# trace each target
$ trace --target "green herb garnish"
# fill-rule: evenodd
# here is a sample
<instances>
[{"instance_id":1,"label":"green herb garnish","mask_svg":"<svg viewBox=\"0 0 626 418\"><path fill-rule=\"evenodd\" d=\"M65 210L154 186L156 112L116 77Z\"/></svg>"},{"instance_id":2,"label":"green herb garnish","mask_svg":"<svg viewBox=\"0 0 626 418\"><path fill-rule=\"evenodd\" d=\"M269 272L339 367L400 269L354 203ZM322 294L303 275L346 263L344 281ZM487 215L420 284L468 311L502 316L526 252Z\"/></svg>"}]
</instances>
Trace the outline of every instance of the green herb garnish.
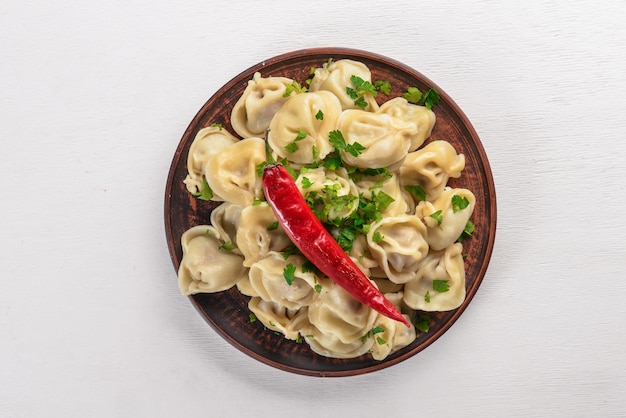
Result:
<instances>
[{"instance_id":1,"label":"green herb garnish","mask_svg":"<svg viewBox=\"0 0 626 418\"><path fill-rule=\"evenodd\" d=\"M193 193L193 196L197 197L199 199L203 200L208 201L212 199L214 195L207 181L203 180L201 184L201 189L198 193Z\"/></svg>"},{"instance_id":2,"label":"green herb garnish","mask_svg":"<svg viewBox=\"0 0 626 418\"><path fill-rule=\"evenodd\" d=\"M433 280L432 287L433 285L433 290L434 290L439 293L444 293L448 291L449 289L449 283L448 285L449 280Z\"/></svg>"},{"instance_id":3,"label":"green herb garnish","mask_svg":"<svg viewBox=\"0 0 626 418\"><path fill-rule=\"evenodd\" d=\"M467 197L457 195L453 195L451 199L453 211L455 213L468 207L470 203Z\"/></svg>"},{"instance_id":4,"label":"green herb garnish","mask_svg":"<svg viewBox=\"0 0 626 418\"><path fill-rule=\"evenodd\" d=\"M288 284L288 285L292 285L295 275L296 268L293 264L289 263L285 267L283 271L283 276Z\"/></svg>"},{"instance_id":5,"label":"green herb garnish","mask_svg":"<svg viewBox=\"0 0 626 418\"><path fill-rule=\"evenodd\" d=\"M358 157L362 151L366 149L365 147L357 142L348 145L340 130L334 130L329 133L329 141L336 149L345 151L355 157Z\"/></svg>"}]
</instances>

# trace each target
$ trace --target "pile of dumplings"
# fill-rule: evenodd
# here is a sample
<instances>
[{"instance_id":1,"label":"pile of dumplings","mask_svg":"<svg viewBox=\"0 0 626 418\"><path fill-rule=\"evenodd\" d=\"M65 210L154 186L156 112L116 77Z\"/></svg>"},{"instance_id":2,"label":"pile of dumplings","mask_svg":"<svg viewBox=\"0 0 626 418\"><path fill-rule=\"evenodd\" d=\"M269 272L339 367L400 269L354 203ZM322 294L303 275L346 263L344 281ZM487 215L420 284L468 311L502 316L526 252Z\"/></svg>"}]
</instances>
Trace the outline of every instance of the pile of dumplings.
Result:
<instances>
[{"instance_id":1,"label":"pile of dumplings","mask_svg":"<svg viewBox=\"0 0 626 418\"><path fill-rule=\"evenodd\" d=\"M416 329L391 320L357 301L330 279L303 267L307 262L301 254L287 251L292 245L264 198L259 168L267 159L266 140L273 158L285 161L298 175L296 182L303 196L312 191L322 193L325 186L331 186L338 196L352 195L367 199L381 190L394 199L382 212L382 219L373 223L366 234L358 234L348 254L385 295L412 322L422 312L454 310L465 300L465 274L462 244L458 240L474 210L475 198L470 190L448 186L448 179L460 177L465 165L464 154L458 154L451 144L441 139L428 141L436 120L435 113L426 107L410 103L402 97L391 98L380 105L369 93L364 95L366 106L360 108L346 91L353 75L372 83L371 71L361 62L345 59L327 63L315 69L306 92L292 90L294 80L284 77L265 77L256 72L229 115L234 134L216 124L199 130L190 147L187 164L188 174L184 182L189 192L197 196L207 184L212 192L212 200L222 202L211 214L210 223L195 226L184 233L181 240L183 255L178 274L180 291L185 295L225 291L234 286L249 298L249 310L264 326L294 341L307 343L315 353L328 357L352 358L368 354L379 361L415 340ZM386 167L391 176L353 179L345 167L331 170L322 166L300 170L336 151L329 139L329 132L339 129L348 144L358 143L366 148L357 156L341 151L344 165L362 170ZM418 201L405 186L420 186L426 193L426 199ZM283 274L288 263L296 267L293 281L289 285ZM357 205L349 205L330 217L348 217ZM453 207L453 196L464 198L468 204L463 210ZM434 291L433 281L446 281L448 290ZM287 150L300 131L307 134L297 142L297 150Z\"/></svg>"}]
</instances>

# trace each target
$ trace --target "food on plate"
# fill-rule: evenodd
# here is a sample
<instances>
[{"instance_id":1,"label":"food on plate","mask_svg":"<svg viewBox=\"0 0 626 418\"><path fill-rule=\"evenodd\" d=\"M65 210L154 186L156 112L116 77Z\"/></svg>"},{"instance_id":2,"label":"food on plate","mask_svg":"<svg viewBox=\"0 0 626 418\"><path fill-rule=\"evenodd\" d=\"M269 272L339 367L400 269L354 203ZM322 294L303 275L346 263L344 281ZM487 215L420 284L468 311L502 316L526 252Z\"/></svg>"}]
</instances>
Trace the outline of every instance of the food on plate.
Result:
<instances>
[{"instance_id":1,"label":"food on plate","mask_svg":"<svg viewBox=\"0 0 626 418\"><path fill-rule=\"evenodd\" d=\"M465 299L465 270L462 240L473 234L472 214L477 200L469 189L451 186L449 180L461 177L466 158L443 138L431 138L436 119L433 109L440 98L434 89L423 92L412 86L392 86L384 80L373 80L371 71L361 61L331 59L310 70L311 79L302 82L278 75L265 77L256 72L229 115L234 134L213 121L198 132L189 150L185 183L188 191L199 199L221 202L206 221L189 229L181 239L183 255L179 270L179 288L184 295L223 291L234 287L249 298L251 319L297 343L306 343L317 355L347 359L367 355L379 361L413 342L419 333L427 332L431 321L427 313L457 309Z\"/></svg>"}]
</instances>

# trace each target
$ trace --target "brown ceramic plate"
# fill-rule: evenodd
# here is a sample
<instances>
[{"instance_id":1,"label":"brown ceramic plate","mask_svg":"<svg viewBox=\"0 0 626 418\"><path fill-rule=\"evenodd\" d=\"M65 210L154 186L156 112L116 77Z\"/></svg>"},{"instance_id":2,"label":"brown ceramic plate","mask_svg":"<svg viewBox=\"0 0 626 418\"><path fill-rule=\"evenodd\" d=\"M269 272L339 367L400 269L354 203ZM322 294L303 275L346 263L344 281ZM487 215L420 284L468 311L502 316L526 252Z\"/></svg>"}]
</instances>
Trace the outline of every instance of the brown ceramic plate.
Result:
<instances>
[{"instance_id":1,"label":"brown ceramic plate","mask_svg":"<svg viewBox=\"0 0 626 418\"><path fill-rule=\"evenodd\" d=\"M219 204L198 200L189 194L183 182L187 172L186 163L188 150L197 132L212 123L219 123L234 134L230 122L231 110L255 72L259 71L264 76L285 76L303 83L309 76L309 68L322 66L330 57L334 60L347 58L363 62L370 68L373 80L389 80L394 88L389 96L378 95L381 102L402 94L409 85L425 91L429 88L437 89L442 99L433 109L438 119L431 137L449 141L466 159L466 167L460 179L452 179L451 185L471 189L476 197L476 206L472 219L476 227L472 238L464 240L467 297L461 307L453 311L430 314L433 319L429 333L420 333L412 344L392 354L382 361L376 361L367 355L352 359L334 359L317 355L304 343L299 344L267 330L258 322L250 323L247 305L248 299L234 288L220 293L193 295L189 299L212 328L237 349L266 364L293 373L316 376L344 376L368 373L394 365L413 356L431 344L450 328L468 306L477 291L486 272L493 248L496 228L496 209L495 188L489 163L479 137L463 112L443 90L417 71L395 60L369 52L340 48L319 48L295 51L265 60L242 72L217 91L195 115L176 149L168 176L165 195L165 222L167 241L174 267L177 271L182 257L180 239L183 232L195 225L209 223L210 212Z\"/></svg>"}]
</instances>

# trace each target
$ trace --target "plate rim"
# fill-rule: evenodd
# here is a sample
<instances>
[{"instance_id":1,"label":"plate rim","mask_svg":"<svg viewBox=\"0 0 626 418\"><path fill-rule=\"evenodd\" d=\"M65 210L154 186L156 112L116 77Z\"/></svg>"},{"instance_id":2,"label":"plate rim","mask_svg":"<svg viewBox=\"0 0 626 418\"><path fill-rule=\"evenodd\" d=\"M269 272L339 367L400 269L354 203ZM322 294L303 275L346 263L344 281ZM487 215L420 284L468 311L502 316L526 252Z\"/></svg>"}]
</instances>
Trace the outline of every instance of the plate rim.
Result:
<instances>
[{"instance_id":1,"label":"plate rim","mask_svg":"<svg viewBox=\"0 0 626 418\"><path fill-rule=\"evenodd\" d=\"M473 285L469 288L463 303L440 328L431 334L418 346L399 355L388 361L383 360L370 366L360 368L332 371L325 371L306 369L278 362L250 350L225 331L204 313L197 299L192 295L187 297L200 315L218 335L239 351L267 365L280 370L301 375L320 377L343 377L367 374L396 365L414 356L431 345L452 327L469 306L481 285L489 267L495 243L497 224L497 202L494 178L490 163L481 140L473 125L465 113L449 95L427 76L406 64L390 57L369 51L344 47L311 47L282 53L261 61L240 72L214 91L190 121L178 143L170 165L166 182L164 204L164 214L166 238L169 254L176 273L178 272L179 262L176 255L175 240L172 234L171 199L176 169L180 163L185 145L189 142L191 134L198 128L198 124L214 99L222 92L235 87L244 75L262 71L264 67L289 60L300 59L314 55L345 56L358 60L360 58L377 61L410 75L436 89L467 130L473 146L482 165L482 171L487 181L484 187L489 198L490 210L489 228L484 255Z\"/></svg>"}]
</instances>

